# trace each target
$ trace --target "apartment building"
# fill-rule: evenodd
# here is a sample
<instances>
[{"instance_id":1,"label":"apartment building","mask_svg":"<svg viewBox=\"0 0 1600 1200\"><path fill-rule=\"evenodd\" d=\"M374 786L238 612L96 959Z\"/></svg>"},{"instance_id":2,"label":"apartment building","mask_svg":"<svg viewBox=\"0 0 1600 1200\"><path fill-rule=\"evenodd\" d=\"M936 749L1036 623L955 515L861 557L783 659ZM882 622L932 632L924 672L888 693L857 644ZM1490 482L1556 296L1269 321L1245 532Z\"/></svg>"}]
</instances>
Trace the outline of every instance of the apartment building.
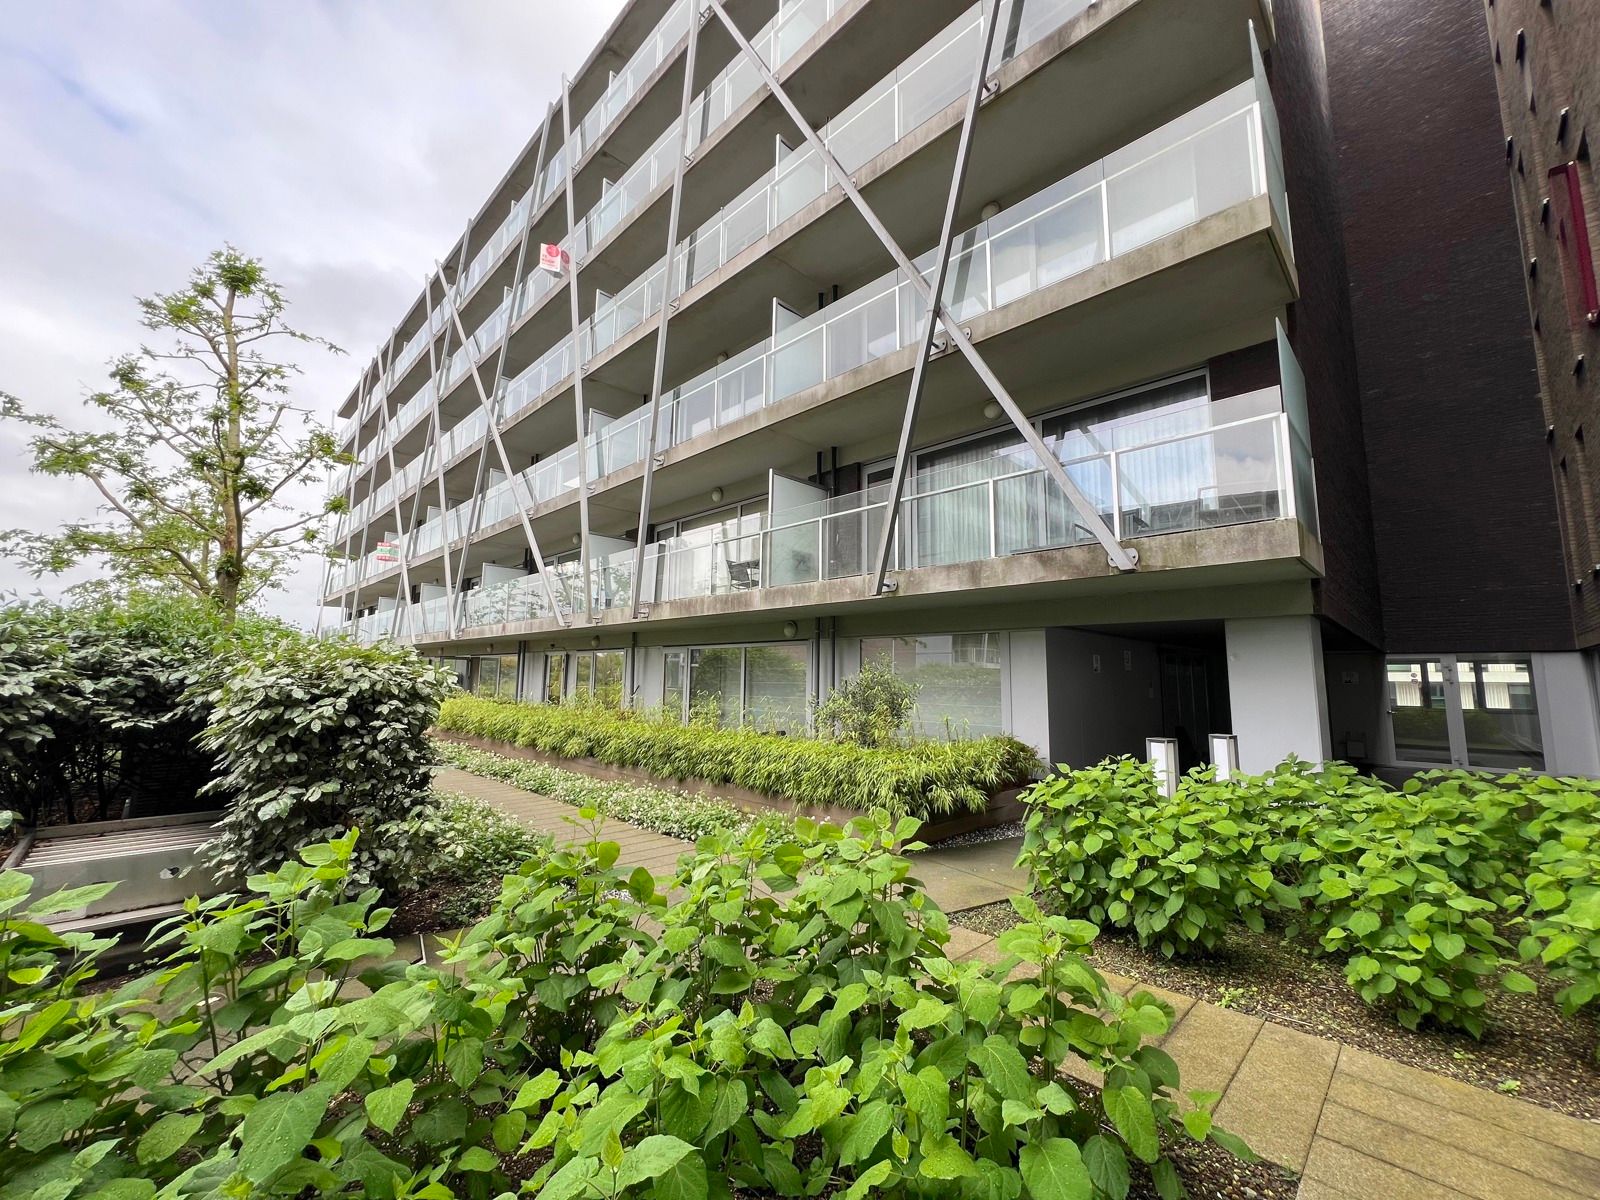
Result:
<instances>
[{"instance_id":1,"label":"apartment building","mask_svg":"<svg viewBox=\"0 0 1600 1200\"><path fill-rule=\"evenodd\" d=\"M341 405L341 436L358 460L341 478L324 625L365 638L395 637L453 662L471 689L537 701L580 695L785 731L804 730L812 702L868 661L883 661L920 683L919 722L930 733L1014 732L1055 762L1084 763L1172 736L1186 765L1205 759L1207 734L1234 732L1245 768L1262 769L1291 754L1399 763L1390 710L1399 695L1433 698L1436 678L1390 679L1372 510L1323 32L1316 0L635 0L627 6ZM1509 707L1506 755L1557 767L1570 742L1544 728L1582 680L1497 650L1474 696Z\"/></svg>"}]
</instances>

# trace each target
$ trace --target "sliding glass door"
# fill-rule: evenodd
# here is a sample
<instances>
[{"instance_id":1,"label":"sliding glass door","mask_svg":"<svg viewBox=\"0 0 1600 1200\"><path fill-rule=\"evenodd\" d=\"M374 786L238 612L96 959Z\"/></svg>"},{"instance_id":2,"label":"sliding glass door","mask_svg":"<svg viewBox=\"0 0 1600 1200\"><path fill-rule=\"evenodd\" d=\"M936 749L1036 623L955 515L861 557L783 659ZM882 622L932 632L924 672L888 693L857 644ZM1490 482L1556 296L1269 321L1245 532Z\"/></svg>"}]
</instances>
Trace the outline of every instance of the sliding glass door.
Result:
<instances>
[{"instance_id":1,"label":"sliding glass door","mask_svg":"<svg viewBox=\"0 0 1600 1200\"><path fill-rule=\"evenodd\" d=\"M1443 655L1389 660L1387 670L1389 709L1395 759L1402 764L1455 766L1491 770L1544 769L1544 754L1531 659L1514 657Z\"/></svg>"}]
</instances>

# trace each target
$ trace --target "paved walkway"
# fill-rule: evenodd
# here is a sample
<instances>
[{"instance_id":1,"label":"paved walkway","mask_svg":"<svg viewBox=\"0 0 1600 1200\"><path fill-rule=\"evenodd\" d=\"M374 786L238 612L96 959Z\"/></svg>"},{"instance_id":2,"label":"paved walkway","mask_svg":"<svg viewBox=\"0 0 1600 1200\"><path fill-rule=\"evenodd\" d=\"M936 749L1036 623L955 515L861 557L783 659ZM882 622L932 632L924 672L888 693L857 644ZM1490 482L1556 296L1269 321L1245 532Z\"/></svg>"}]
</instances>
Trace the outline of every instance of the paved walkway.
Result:
<instances>
[{"instance_id":1,"label":"paved walkway","mask_svg":"<svg viewBox=\"0 0 1600 1200\"><path fill-rule=\"evenodd\" d=\"M1597 1200L1600 1196L1600 1126L1254 1017L1153 987L1146 988L1174 1007L1176 1024L1158 1043L1179 1063L1184 1089L1222 1092L1215 1119L1268 1159L1303 1175L1297 1200ZM940 908L951 913L1002 901L1026 887L1027 875L1013 866L1019 843L1013 839L918 854L914 873ZM439 787L476 797L545 832L574 841L570 807L504 784L451 769L439 772ZM601 832L623 846L619 863L665 872L689 844L610 820ZM955 925L949 950L952 957L998 959L995 938ZM1141 988L1134 981L1107 973L1108 981L1122 994Z\"/></svg>"}]
</instances>

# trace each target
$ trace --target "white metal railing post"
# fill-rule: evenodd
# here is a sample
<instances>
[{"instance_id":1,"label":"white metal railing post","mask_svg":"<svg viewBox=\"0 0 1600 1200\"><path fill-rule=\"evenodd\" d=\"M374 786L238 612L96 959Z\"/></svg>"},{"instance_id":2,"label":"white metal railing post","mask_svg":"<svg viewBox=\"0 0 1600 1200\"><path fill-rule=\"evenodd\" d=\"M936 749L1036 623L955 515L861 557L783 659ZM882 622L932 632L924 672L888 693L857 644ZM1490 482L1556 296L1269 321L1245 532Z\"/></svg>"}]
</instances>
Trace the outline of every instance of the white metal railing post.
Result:
<instances>
[{"instance_id":1,"label":"white metal railing post","mask_svg":"<svg viewBox=\"0 0 1600 1200\"><path fill-rule=\"evenodd\" d=\"M1119 453L1115 450L1108 451L1110 482L1112 519L1114 532L1120 541L1123 535L1123 529Z\"/></svg>"},{"instance_id":2,"label":"white metal railing post","mask_svg":"<svg viewBox=\"0 0 1600 1200\"><path fill-rule=\"evenodd\" d=\"M989 539L989 558L998 558L998 510L997 503L996 482L994 478L990 478L987 482L987 492Z\"/></svg>"},{"instance_id":3,"label":"white metal railing post","mask_svg":"<svg viewBox=\"0 0 1600 1200\"><path fill-rule=\"evenodd\" d=\"M1296 494L1293 452L1293 441L1289 425L1287 411L1278 416L1280 448L1278 478L1280 495L1283 499L1286 518L1298 519L1298 506Z\"/></svg>"}]
</instances>

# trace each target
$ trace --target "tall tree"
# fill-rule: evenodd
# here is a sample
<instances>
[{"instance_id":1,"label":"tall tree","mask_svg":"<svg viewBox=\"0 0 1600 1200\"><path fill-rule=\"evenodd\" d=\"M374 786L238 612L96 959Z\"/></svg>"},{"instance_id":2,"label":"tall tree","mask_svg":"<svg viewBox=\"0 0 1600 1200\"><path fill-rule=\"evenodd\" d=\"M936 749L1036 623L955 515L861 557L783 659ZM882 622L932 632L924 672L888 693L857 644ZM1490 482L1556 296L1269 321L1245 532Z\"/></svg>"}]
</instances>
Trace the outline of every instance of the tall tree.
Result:
<instances>
[{"instance_id":1,"label":"tall tree","mask_svg":"<svg viewBox=\"0 0 1600 1200\"><path fill-rule=\"evenodd\" d=\"M286 343L304 343L342 354L332 343L291 328L282 318L288 304L259 261L228 247L211 254L182 290L138 301L145 328L175 337L166 351L147 346L112 363L112 389L87 396L86 403L110 417L109 428L78 432L52 416L28 411L16 397L0 391L0 415L38 428L30 442L34 471L91 482L103 500L100 520L66 523L55 534L16 529L0 532L0 552L21 562L36 575L57 574L86 561L99 562L117 586L170 587L210 600L230 622L242 602L282 580L287 560L315 549L320 518L344 503L334 499L311 510L293 503L305 486L320 482L331 466L349 461L328 430L290 402L290 382L300 369L281 355Z\"/></svg>"}]
</instances>

